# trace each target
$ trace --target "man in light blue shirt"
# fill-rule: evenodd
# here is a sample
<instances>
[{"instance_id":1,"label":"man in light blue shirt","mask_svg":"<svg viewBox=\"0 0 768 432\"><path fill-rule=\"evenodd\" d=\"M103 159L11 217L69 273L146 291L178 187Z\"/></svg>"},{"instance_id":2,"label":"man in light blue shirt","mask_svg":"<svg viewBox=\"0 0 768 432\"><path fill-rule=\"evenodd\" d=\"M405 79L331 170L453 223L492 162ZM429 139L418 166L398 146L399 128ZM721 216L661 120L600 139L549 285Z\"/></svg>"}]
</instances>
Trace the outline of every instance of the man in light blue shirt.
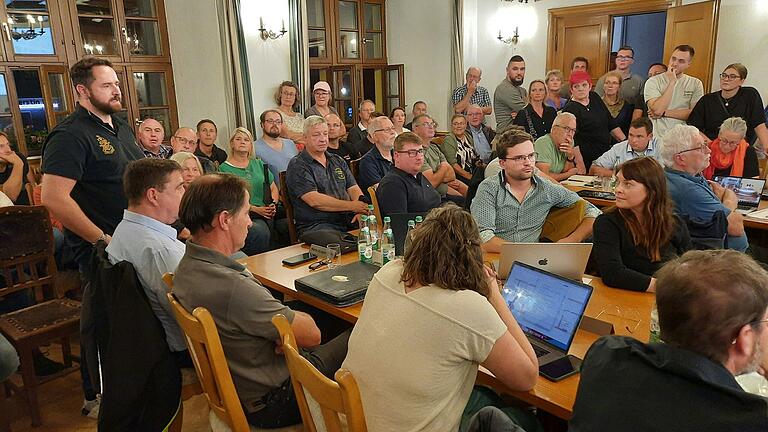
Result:
<instances>
[{"instance_id":1,"label":"man in light blue shirt","mask_svg":"<svg viewBox=\"0 0 768 432\"><path fill-rule=\"evenodd\" d=\"M659 160L658 151L658 140L653 134L653 127L651 121L646 117L641 117L632 121L629 128L628 139L614 145L606 152L592 163L589 173L592 175L597 175L603 177L611 177L614 173L614 169L625 162L640 157L653 157Z\"/></svg>"},{"instance_id":2,"label":"man in light blue shirt","mask_svg":"<svg viewBox=\"0 0 768 432\"><path fill-rule=\"evenodd\" d=\"M183 334L174 317L166 295L169 290L162 279L163 273L174 272L185 251L185 245L176 238L176 230L169 225L178 219L179 207L184 191L181 167L174 161L170 160L146 158L132 163L126 169L123 182L128 205L122 220L117 227L106 250L112 264L122 261L129 261L133 266L155 314L163 326L168 344L180 367L192 367Z\"/></svg>"},{"instance_id":3,"label":"man in light blue shirt","mask_svg":"<svg viewBox=\"0 0 768 432\"><path fill-rule=\"evenodd\" d=\"M710 148L704 141L697 128L689 125L675 125L662 138L660 153L664 163L669 195L675 207L675 214L702 222L711 221L715 213L722 211L727 218L727 247L743 252L747 250L749 244L744 228L744 217L737 211L738 199L733 190L727 189L716 183L707 181L700 173L710 164Z\"/></svg>"}]
</instances>

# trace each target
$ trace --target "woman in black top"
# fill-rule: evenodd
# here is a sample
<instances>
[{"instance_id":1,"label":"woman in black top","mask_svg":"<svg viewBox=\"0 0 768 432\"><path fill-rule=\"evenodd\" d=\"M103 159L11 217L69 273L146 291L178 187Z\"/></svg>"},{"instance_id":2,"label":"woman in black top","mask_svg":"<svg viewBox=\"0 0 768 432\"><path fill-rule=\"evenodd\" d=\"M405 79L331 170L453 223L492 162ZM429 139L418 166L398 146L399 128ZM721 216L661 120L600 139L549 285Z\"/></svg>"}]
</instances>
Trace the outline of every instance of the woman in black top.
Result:
<instances>
[{"instance_id":1,"label":"woman in black top","mask_svg":"<svg viewBox=\"0 0 768 432\"><path fill-rule=\"evenodd\" d=\"M740 117L747 122L746 142L753 144L758 137L765 148L768 146L768 131L763 113L763 102L759 93L755 88L743 86L747 76L747 68L738 62L727 66L720 75L720 90L704 95L693 108L688 118L687 123L698 128L710 141L717 138L720 126L725 120L731 117Z\"/></svg>"},{"instance_id":2,"label":"woman in black top","mask_svg":"<svg viewBox=\"0 0 768 432\"><path fill-rule=\"evenodd\" d=\"M672 213L672 205L668 195L664 171L657 161L650 157L642 157L628 161L621 165L617 174L618 183L616 187L616 205L597 218L594 224L594 240L593 257L604 282L609 286L636 291L655 292L655 280L652 276L663 264L692 248L691 240L686 225Z\"/></svg>"},{"instance_id":3,"label":"woman in black top","mask_svg":"<svg viewBox=\"0 0 768 432\"><path fill-rule=\"evenodd\" d=\"M529 86L529 104L518 112L514 120L514 124L523 127L528 133L532 135L534 140L549 133L557 113L554 108L544 104L547 94L546 86L543 80L533 80Z\"/></svg>"},{"instance_id":4,"label":"woman in black top","mask_svg":"<svg viewBox=\"0 0 768 432\"><path fill-rule=\"evenodd\" d=\"M577 119L577 131L574 137L576 146L584 160L585 167L588 171L592 162L608 150L612 144L612 135L617 141L624 141L626 136L617 125L598 93L592 92L591 78L587 72L581 71L573 71L570 77L571 98L565 106L562 111L569 112L575 115Z\"/></svg>"}]
</instances>

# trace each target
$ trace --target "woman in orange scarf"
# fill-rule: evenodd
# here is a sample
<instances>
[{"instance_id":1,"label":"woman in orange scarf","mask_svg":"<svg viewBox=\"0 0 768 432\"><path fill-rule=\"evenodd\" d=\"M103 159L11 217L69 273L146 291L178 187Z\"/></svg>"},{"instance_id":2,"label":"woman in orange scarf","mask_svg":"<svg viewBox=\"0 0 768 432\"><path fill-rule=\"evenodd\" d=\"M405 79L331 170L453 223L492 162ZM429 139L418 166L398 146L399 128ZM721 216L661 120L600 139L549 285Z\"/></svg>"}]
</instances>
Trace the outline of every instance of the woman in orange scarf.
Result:
<instances>
[{"instance_id":1,"label":"woman in orange scarf","mask_svg":"<svg viewBox=\"0 0 768 432\"><path fill-rule=\"evenodd\" d=\"M755 149L744 140L747 130L747 123L739 117L732 117L725 120L720 127L718 137L710 143L711 156L710 164L703 172L704 177L710 180L715 176L728 176L754 178L759 177L759 165Z\"/></svg>"}]
</instances>

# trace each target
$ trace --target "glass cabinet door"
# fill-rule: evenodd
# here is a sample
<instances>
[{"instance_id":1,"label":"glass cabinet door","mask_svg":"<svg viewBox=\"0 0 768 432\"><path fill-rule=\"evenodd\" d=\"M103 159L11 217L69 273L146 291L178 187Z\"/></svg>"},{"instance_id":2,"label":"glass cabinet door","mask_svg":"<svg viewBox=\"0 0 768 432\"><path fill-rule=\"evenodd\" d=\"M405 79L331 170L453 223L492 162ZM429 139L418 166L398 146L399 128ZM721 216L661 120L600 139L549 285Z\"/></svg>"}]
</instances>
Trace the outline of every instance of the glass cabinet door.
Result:
<instances>
[{"instance_id":1,"label":"glass cabinet door","mask_svg":"<svg viewBox=\"0 0 768 432\"><path fill-rule=\"evenodd\" d=\"M121 12L124 23L121 28L122 40L124 44L126 61L158 61L158 59L169 59L170 57L167 39L160 31L161 27L165 26L164 7L161 0L122 0Z\"/></svg>"},{"instance_id":2,"label":"glass cabinet door","mask_svg":"<svg viewBox=\"0 0 768 432\"><path fill-rule=\"evenodd\" d=\"M0 69L0 131L6 134L13 148L21 152L26 155L28 154L26 146L19 147L20 140L17 134L18 129L14 118L19 119L18 111L14 112L12 101L16 99L15 95L11 95L11 87L8 81L8 72L4 69Z\"/></svg>"},{"instance_id":3,"label":"glass cabinet door","mask_svg":"<svg viewBox=\"0 0 768 432\"><path fill-rule=\"evenodd\" d=\"M337 5L338 19L338 42L337 53L339 62L349 62L349 60L356 60L362 58L359 51L360 41L360 37L358 15L358 1L352 1L340 0Z\"/></svg>"},{"instance_id":4,"label":"glass cabinet door","mask_svg":"<svg viewBox=\"0 0 768 432\"><path fill-rule=\"evenodd\" d=\"M328 29L331 25L327 19L326 1L321 0L307 0L307 15L308 37L309 60L311 64L321 64L330 62L329 54L330 50L328 34Z\"/></svg>"},{"instance_id":5,"label":"glass cabinet door","mask_svg":"<svg viewBox=\"0 0 768 432\"><path fill-rule=\"evenodd\" d=\"M357 108L356 104L357 94L355 78L355 66L349 66L343 67L332 68L333 81L331 84L333 92L334 105L338 112L342 120L349 130L357 121Z\"/></svg>"},{"instance_id":6,"label":"glass cabinet door","mask_svg":"<svg viewBox=\"0 0 768 432\"><path fill-rule=\"evenodd\" d=\"M178 122L176 110L171 108L175 103L171 69L160 66L129 67L128 70L130 82L129 89L134 122L137 123L147 118L153 118L163 125L165 132L165 142L169 141L170 137L178 126Z\"/></svg>"},{"instance_id":7,"label":"glass cabinet door","mask_svg":"<svg viewBox=\"0 0 768 432\"><path fill-rule=\"evenodd\" d=\"M56 1L44 0L30 1L4 0L2 4L1 22L3 43L5 48L6 60L11 61L55 62L64 60L63 34L60 24L60 11Z\"/></svg>"},{"instance_id":8,"label":"glass cabinet door","mask_svg":"<svg viewBox=\"0 0 768 432\"><path fill-rule=\"evenodd\" d=\"M54 127L74 111L73 96L70 90L72 87L67 68L63 66L43 66L41 69L42 75L41 79L48 120L49 124Z\"/></svg>"},{"instance_id":9,"label":"glass cabinet door","mask_svg":"<svg viewBox=\"0 0 768 432\"><path fill-rule=\"evenodd\" d=\"M75 1L70 3L76 42L76 50L79 57L90 55L108 58L114 61L120 61L122 57L122 48L118 32L120 27L112 0L90 0L86 1Z\"/></svg>"},{"instance_id":10,"label":"glass cabinet door","mask_svg":"<svg viewBox=\"0 0 768 432\"><path fill-rule=\"evenodd\" d=\"M364 36L362 40L363 52L363 62L384 62L386 59L384 45L385 45L384 28L384 5L380 3L372 3L367 1L363 3L363 22Z\"/></svg>"}]
</instances>

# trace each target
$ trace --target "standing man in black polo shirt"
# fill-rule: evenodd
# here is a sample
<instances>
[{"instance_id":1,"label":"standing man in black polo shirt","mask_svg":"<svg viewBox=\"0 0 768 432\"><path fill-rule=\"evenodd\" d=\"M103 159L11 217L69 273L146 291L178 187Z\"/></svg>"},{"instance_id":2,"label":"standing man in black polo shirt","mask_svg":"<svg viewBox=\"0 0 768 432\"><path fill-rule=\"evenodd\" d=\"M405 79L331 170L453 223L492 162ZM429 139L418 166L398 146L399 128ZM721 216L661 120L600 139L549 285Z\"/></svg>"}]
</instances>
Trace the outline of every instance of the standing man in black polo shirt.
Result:
<instances>
[{"instance_id":1,"label":"standing man in black polo shirt","mask_svg":"<svg viewBox=\"0 0 768 432\"><path fill-rule=\"evenodd\" d=\"M362 193L345 161L339 156L326 151L328 146L328 126L326 120L319 116L309 116L304 122L305 149L290 161L287 168L286 181L290 200L294 207L294 217L297 229L300 233L322 229L333 229L344 232L352 228L358 214L367 213L367 204L359 199Z\"/></svg>"},{"instance_id":2,"label":"standing man in black polo shirt","mask_svg":"<svg viewBox=\"0 0 768 432\"><path fill-rule=\"evenodd\" d=\"M424 150L419 136L410 132L406 132L396 137L394 144L394 167L382 178L376 191L377 198L382 216L398 213L425 213L441 204L441 196L421 172L424 161Z\"/></svg>"},{"instance_id":3,"label":"standing man in black polo shirt","mask_svg":"<svg viewBox=\"0 0 768 432\"><path fill-rule=\"evenodd\" d=\"M107 60L93 57L86 57L72 66L69 72L78 97L78 105L75 112L58 124L49 135L43 148L42 167L43 173L42 202L65 227L65 237L73 252L85 284L90 272L90 260L95 243L102 240L108 243L127 206L127 201L123 191L122 175L128 163L144 157L128 124L120 118L113 115L122 109L119 81L111 63ZM95 391L85 370L85 363L81 362L85 400L83 414L93 416L98 414L98 404Z\"/></svg>"},{"instance_id":4,"label":"standing man in black polo shirt","mask_svg":"<svg viewBox=\"0 0 768 432\"><path fill-rule=\"evenodd\" d=\"M197 127L198 147L194 154L200 158L204 158L209 160L214 163L215 171L218 171L218 167L226 161L228 156L227 152L216 146L215 142L217 138L217 127L213 121L209 119L203 119L198 122ZM210 173L206 169L206 174Z\"/></svg>"}]
</instances>

